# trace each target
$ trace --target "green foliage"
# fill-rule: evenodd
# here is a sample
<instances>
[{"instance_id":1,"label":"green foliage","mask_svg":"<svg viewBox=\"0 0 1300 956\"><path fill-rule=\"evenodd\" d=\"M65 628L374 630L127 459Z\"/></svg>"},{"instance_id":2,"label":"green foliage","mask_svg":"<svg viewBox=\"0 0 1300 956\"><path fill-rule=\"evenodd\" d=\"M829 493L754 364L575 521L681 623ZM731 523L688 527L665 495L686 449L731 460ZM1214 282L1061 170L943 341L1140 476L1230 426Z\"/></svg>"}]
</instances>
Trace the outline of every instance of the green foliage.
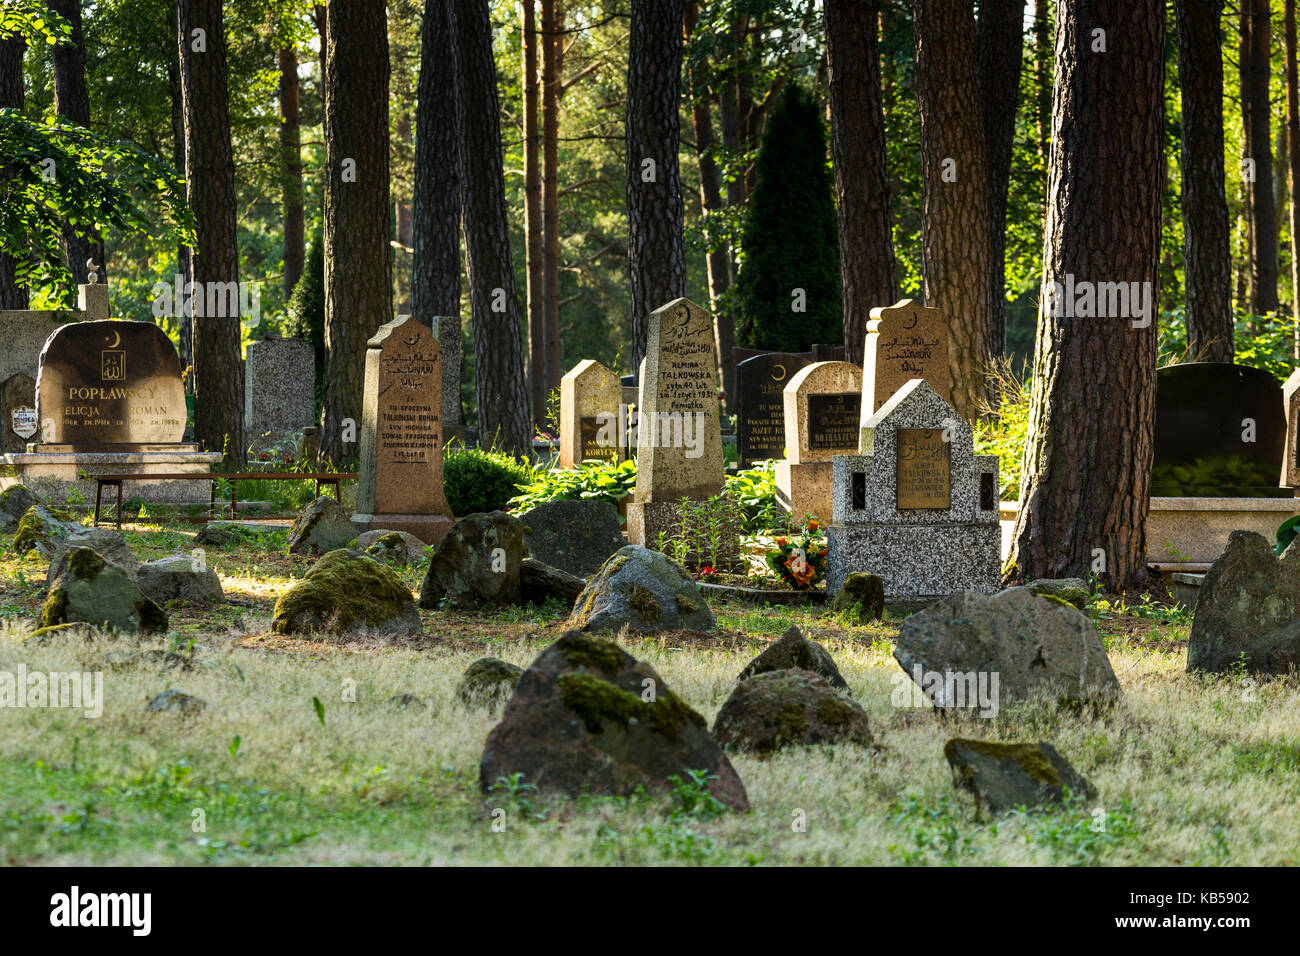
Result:
<instances>
[{"instance_id":1,"label":"green foliage","mask_svg":"<svg viewBox=\"0 0 1300 956\"><path fill-rule=\"evenodd\" d=\"M702 501L693 501L683 496L677 503L680 521L672 535L661 532L655 548L684 566L704 570L707 575L731 563L739 539L744 530L745 516L739 505L724 493Z\"/></svg>"},{"instance_id":2,"label":"green foliage","mask_svg":"<svg viewBox=\"0 0 1300 956\"><path fill-rule=\"evenodd\" d=\"M903 865L926 865L933 862L951 866L959 863L975 854L974 840L982 828L967 826L960 804L948 794L943 794L933 806L914 794L909 794L898 808L893 821L908 837L912 846L890 845L889 852Z\"/></svg>"},{"instance_id":3,"label":"green foliage","mask_svg":"<svg viewBox=\"0 0 1300 956\"><path fill-rule=\"evenodd\" d=\"M728 806L713 795L709 789L711 781L718 779L717 775L706 770L687 769L687 780L678 775L671 775L667 781L673 785L672 795L673 805L669 812L670 819L677 820L688 818L708 820L720 817L728 811Z\"/></svg>"},{"instance_id":4,"label":"green foliage","mask_svg":"<svg viewBox=\"0 0 1300 956\"><path fill-rule=\"evenodd\" d=\"M511 500L528 484L533 474L532 467L507 453L462 446L449 446L446 451L444 462L444 491L453 514L457 517L507 509Z\"/></svg>"},{"instance_id":5,"label":"green foliage","mask_svg":"<svg viewBox=\"0 0 1300 956\"><path fill-rule=\"evenodd\" d=\"M991 382L999 400L990 417L977 421L974 426L974 453L981 455L997 455L999 462L999 476L1001 484L1000 500L1013 501L1018 498L1021 481L1022 455L1027 442L1031 389L1030 382L1017 376L1005 362L995 367Z\"/></svg>"},{"instance_id":6,"label":"green foliage","mask_svg":"<svg viewBox=\"0 0 1300 956\"><path fill-rule=\"evenodd\" d=\"M1116 809L1107 811L1103 808L1089 810L1080 797L1068 795L1062 808L1045 813L1019 809L1012 811L1011 818L1019 821L1025 828L1028 841L1048 849L1054 864L1076 866L1095 865L1107 850L1140 836L1141 831L1133 819L1133 810L1128 800L1122 801Z\"/></svg>"},{"instance_id":7,"label":"green foliage","mask_svg":"<svg viewBox=\"0 0 1300 956\"><path fill-rule=\"evenodd\" d=\"M808 350L813 343L842 341L841 296L836 212L834 206L832 173L827 161L825 128L817 102L798 83L788 84L768 123L757 160L757 182L751 196L744 236L741 266L737 282L736 315L737 344L752 348L797 351ZM795 290L802 290L806 312L793 311Z\"/></svg>"},{"instance_id":8,"label":"green foliage","mask_svg":"<svg viewBox=\"0 0 1300 956\"><path fill-rule=\"evenodd\" d=\"M323 277L324 267L323 238L319 231L313 237L307 251L305 268L294 287L288 302L286 318L282 326L283 335L302 339L311 343L315 352L318 389L322 383L325 358L325 311Z\"/></svg>"},{"instance_id":9,"label":"green foliage","mask_svg":"<svg viewBox=\"0 0 1300 956\"><path fill-rule=\"evenodd\" d=\"M1276 534L1276 543L1274 547L1275 554L1281 556L1286 549L1300 532L1300 515L1287 518L1278 528Z\"/></svg>"},{"instance_id":10,"label":"green foliage","mask_svg":"<svg viewBox=\"0 0 1300 956\"><path fill-rule=\"evenodd\" d=\"M777 488L775 480L775 462L770 460L755 464L752 468L726 475L724 483L724 494L737 503L744 515L745 530L752 533L775 529L784 529L788 523L786 514L777 501Z\"/></svg>"},{"instance_id":11,"label":"green foliage","mask_svg":"<svg viewBox=\"0 0 1300 956\"><path fill-rule=\"evenodd\" d=\"M1296 326L1284 317L1275 315L1259 316L1237 310L1234 321L1234 359L1236 364L1258 368L1268 372L1284 383L1296 366L1293 354ZM1159 367L1197 361L1198 357L1188 353L1188 341L1185 311L1182 306L1161 313L1158 320L1159 332Z\"/></svg>"},{"instance_id":12,"label":"green foliage","mask_svg":"<svg viewBox=\"0 0 1300 956\"><path fill-rule=\"evenodd\" d=\"M71 26L66 20L48 8L44 0L6 0L4 7L0 11L0 37L16 34L21 35L29 44L42 42L51 46L71 38Z\"/></svg>"},{"instance_id":13,"label":"green foliage","mask_svg":"<svg viewBox=\"0 0 1300 956\"><path fill-rule=\"evenodd\" d=\"M529 482L520 489L520 494L510 500L509 504L512 511L522 513L543 502L555 500L606 500L616 505L634 492L636 480L636 463L633 458L615 464L602 461L590 461L575 469L561 469L537 470Z\"/></svg>"}]
</instances>

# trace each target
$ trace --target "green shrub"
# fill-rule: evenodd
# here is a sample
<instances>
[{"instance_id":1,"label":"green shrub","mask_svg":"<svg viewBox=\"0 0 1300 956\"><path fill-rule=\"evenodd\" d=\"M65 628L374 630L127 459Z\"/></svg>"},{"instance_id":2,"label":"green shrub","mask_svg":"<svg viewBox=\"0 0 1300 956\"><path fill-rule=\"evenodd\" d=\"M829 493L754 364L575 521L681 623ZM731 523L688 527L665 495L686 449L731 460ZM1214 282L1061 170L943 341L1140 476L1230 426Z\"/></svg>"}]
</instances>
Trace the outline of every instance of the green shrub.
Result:
<instances>
[{"instance_id":1,"label":"green shrub","mask_svg":"<svg viewBox=\"0 0 1300 956\"><path fill-rule=\"evenodd\" d=\"M509 502L532 480L533 470L529 464L520 461L510 454L468 447L456 446L447 448L444 460L444 491L453 514L458 517L473 514L507 509Z\"/></svg>"},{"instance_id":2,"label":"green shrub","mask_svg":"<svg viewBox=\"0 0 1300 956\"><path fill-rule=\"evenodd\" d=\"M754 533L776 529L784 530L789 524L788 517L777 501L777 488L775 480L775 462L770 460L756 464L751 468L726 476L724 492L727 497L738 503L744 515L746 532ZM800 520L803 516L794 516Z\"/></svg>"},{"instance_id":3,"label":"green shrub","mask_svg":"<svg viewBox=\"0 0 1300 956\"><path fill-rule=\"evenodd\" d=\"M1002 501L1013 501L1018 498L1021 480L1022 457L1027 438L1030 401L1030 382L1017 376L1005 361L995 367L992 376L994 392L1000 397L1000 403L991 410L993 416L984 421L977 422L974 428L974 454L998 456Z\"/></svg>"},{"instance_id":4,"label":"green shrub","mask_svg":"<svg viewBox=\"0 0 1300 956\"><path fill-rule=\"evenodd\" d=\"M287 317L282 326L284 336L302 339L312 344L315 356L317 391L322 387L325 356L325 311L323 269L323 239L319 232L314 235L307 252L305 267L290 295L287 305Z\"/></svg>"},{"instance_id":5,"label":"green shrub","mask_svg":"<svg viewBox=\"0 0 1300 956\"><path fill-rule=\"evenodd\" d=\"M616 464L592 460L577 469L539 469L534 473L530 482L520 489L521 493L510 501L511 510L521 513L543 502L555 500L606 500L616 505L635 491L636 463L633 458Z\"/></svg>"}]
</instances>

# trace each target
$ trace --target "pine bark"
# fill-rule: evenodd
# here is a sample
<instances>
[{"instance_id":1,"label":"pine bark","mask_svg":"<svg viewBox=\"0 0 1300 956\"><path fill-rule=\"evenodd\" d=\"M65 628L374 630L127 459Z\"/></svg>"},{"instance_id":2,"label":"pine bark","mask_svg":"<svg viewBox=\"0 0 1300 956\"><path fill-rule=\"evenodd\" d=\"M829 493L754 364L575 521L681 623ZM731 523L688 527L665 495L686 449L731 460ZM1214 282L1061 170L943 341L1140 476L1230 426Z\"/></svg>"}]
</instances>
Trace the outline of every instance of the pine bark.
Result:
<instances>
[{"instance_id":1,"label":"pine bark","mask_svg":"<svg viewBox=\"0 0 1300 956\"><path fill-rule=\"evenodd\" d=\"M421 45L421 61L417 97L415 161L412 210L412 315L424 325L432 327L435 317L443 371L443 429L462 425L460 389L462 345L460 231L463 180L458 145L458 85L452 0L425 0Z\"/></svg>"},{"instance_id":2,"label":"pine bark","mask_svg":"<svg viewBox=\"0 0 1300 956\"><path fill-rule=\"evenodd\" d=\"M1278 310L1278 249L1273 187L1269 95L1271 20L1269 0L1241 0L1243 30L1242 103L1246 156L1254 160L1254 179L1247 186L1251 220L1252 255L1251 310L1256 315L1264 315Z\"/></svg>"},{"instance_id":3,"label":"pine bark","mask_svg":"<svg viewBox=\"0 0 1300 956\"><path fill-rule=\"evenodd\" d=\"M187 181L185 154L185 140L183 98L180 76L181 67L178 48L178 58L168 65L168 75L171 100L171 116L173 135L173 164L178 175L182 181ZM178 353L186 394L193 396L193 332L192 323L184 319L182 309L174 302L174 307L178 316ZM177 273L180 277L181 289L185 288L190 280L190 247L177 243Z\"/></svg>"},{"instance_id":4,"label":"pine bark","mask_svg":"<svg viewBox=\"0 0 1300 956\"><path fill-rule=\"evenodd\" d=\"M828 0L825 11L831 121L831 149L835 170L846 359L862 364L867 321L872 308L892 305L898 298L897 269L893 251L890 189L882 105L877 34L879 0Z\"/></svg>"},{"instance_id":5,"label":"pine bark","mask_svg":"<svg viewBox=\"0 0 1300 956\"><path fill-rule=\"evenodd\" d=\"M1300 359L1300 241L1297 237L1297 229L1300 225L1300 217L1297 213L1297 187L1300 183L1300 91L1298 87L1297 62L1297 34L1295 0L1285 0L1284 11L1286 89L1287 108L1286 117L1288 135L1287 166L1291 200L1289 210L1290 217L1292 282L1292 319L1298 323L1294 353Z\"/></svg>"},{"instance_id":6,"label":"pine bark","mask_svg":"<svg viewBox=\"0 0 1300 956\"><path fill-rule=\"evenodd\" d=\"M1017 582L1042 577L1084 576L1097 570L1104 585L1119 589L1142 585L1147 580L1145 531L1153 454L1157 325L1152 314L1144 327L1134 327L1135 318L1057 318L1048 307L1052 281L1148 282L1152 313L1157 300L1164 163L1162 154L1165 14L1162 0L1060 0L1057 17L1056 76L1042 290L1029 425L1010 577ZM1093 52L1093 30L1104 30L1106 53Z\"/></svg>"},{"instance_id":7,"label":"pine bark","mask_svg":"<svg viewBox=\"0 0 1300 956\"><path fill-rule=\"evenodd\" d=\"M535 427L544 425L547 393L546 322L544 291L546 254L543 230L539 116L538 63L538 44L535 0L523 0L522 49L523 137L524 141L526 294L528 317L528 383Z\"/></svg>"},{"instance_id":8,"label":"pine bark","mask_svg":"<svg viewBox=\"0 0 1300 956\"><path fill-rule=\"evenodd\" d=\"M559 387L562 374L562 363L559 315L559 278L560 266L559 243L558 176L559 99L562 80L562 44L563 12L559 10L557 0L541 0L542 56L542 95L543 183L542 207L545 256L543 270L544 351L545 381L541 396L541 408L534 408L534 415L544 420L546 404L551 390Z\"/></svg>"},{"instance_id":9,"label":"pine bark","mask_svg":"<svg viewBox=\"0 0 1300 956\"><path fill-rule=\"evenodd\" d=\"M0 108L13 108L22 111L25 101L23 62L26 44L22 35L0 36ZM28 308L29 299L27 286L18 284L15 272L17 261L6 253L0 251L0 310Z\"/></svg>"},{"instance_id":10,"label":"pine bark","mask_svg":"<svg viewBox=\"0 0 1300 956\"><path fill-rule=\"evenodd\" d=\"M69 41L52 47L54 102L55 113L83 128L90 126L90 107L85 72L85 51L80 0L47 0L47 7L68 22L72 29ZM70 227L65 227L63 239L65 258L75 283L86 283L89 271L87 261L94 260L99 283L107 281L103 241L96 235L80 236Z\"/></svg>"},{"instance_id":11,"label":"pine bark","mask_svg":"<svg viewBox=\"0 0 1300 956\"><path fill-rule=\"evenodd\" d=\"M678 163L678 104L680 96L682 0L632 0L627 82L626 171L633 334L631 368L637 376L646 350L649 313L686 293L682 203Z\"/></svg>"},{"instance_id":12,"label":"pine bark","mask_svg":"<svg viewBox=\"0 0 1300 956\"><path fill-rule=\"evenodd\" d=\"M278 55L280 75L279 89L283 227L283 289L287 301L304 268L305 260L305 218L303 194L303 169L301 149L298 59L294 48L281 48Z\"/></svg>"},{"instance_id":13,"label":"pine bark","mask_svg":"<svg viewBox=\"0 0 1300 956\"><path fill-rule=\"evenodd\" d=\"M239 468L244 459L244 370L242 361L240 315L207 315L206 291L215 283L239 282L235 204L235 176L228 109L227 60L221 0L177 0L178 43L187 169L187 202L196 217L196 246L190 250L190 276L205 299L203 310L195 304L192 327L195 410L195 438L206 451L225 451L224 467ZM195 30L207 49L198 52Z\"/></svg>"},{"instance_id":14,"label":"pine bark","mask_svg":"<svg viewBox=\"0 0 1300 956\"><path fill-rule=\"evenodd\" d=\"M366 341L392 318L389 212L389 135L388 102L389 60L386 8L384 0L350 0L329 4L326 11L325 92L325 123L324 260L326 365L323 395L324 423L320 448L322 456L340 468L356 460L363 399Z\"/></svg>"},{"instance_id":15,"label":"pine bark","mask_svg":"<svg viewBox=\"0 0 1300 956\"><path fill-rule=\"evenodd\" d=\"M922 237L925 305L942 310L949 330L949 371L951 403L958 414L970 422L979 414L985 395L986 372L991 360L991 308L989 284L989 186L976 57L976 25L970 0L914 0L914 25L916 40L916 86L921 128L923 188Z\"/></svg>"},{"instance_id":16,"label":"pine bark","mask_svg":"<svg viewBox=\"0 0 1300 956\"><path fill-rule=\"evenodd\" d=\"M497 86L487 0L457 0L455 17L460 100L460 144L464 183L464 229L467 249L474 342L479 439L484 446L495 445L516 453L526 453L531 447L530 415L520 334L520 316L517 302L506 211Z\"/></svg>"},{"instance_id":17,"label":"pine bark","mask_svg":"<svg viewBox=\"0 0 1300 956\"><path fill-rule=\"evenodd\" d=\"M1233 363L1232 263L1230 258L1228 209L1225 190L1222 41L1220 23L1224 0L1176 0L1175 9L1182 108L1181 174L1184 242L1185 310L1190 360Z\"/></svg>"}]
</instances>

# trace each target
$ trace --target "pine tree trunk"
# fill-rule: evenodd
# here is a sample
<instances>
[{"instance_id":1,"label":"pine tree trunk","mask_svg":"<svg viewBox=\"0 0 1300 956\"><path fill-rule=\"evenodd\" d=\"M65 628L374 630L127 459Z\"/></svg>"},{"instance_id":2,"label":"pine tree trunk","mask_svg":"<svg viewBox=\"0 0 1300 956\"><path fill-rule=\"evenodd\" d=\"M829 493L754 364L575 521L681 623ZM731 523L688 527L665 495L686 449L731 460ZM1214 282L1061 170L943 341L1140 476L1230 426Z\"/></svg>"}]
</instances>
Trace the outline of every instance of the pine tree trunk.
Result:
<instances>
[{"instance_id":1,"label":"pine tree trunk","mask_svg":"<svg viewBox=\"0 0 1300 956\"><path fill-rule=\"evenodd\" d=\"M545 282L546 254L543 227L540 151L538 76L538 49L535 0L523 0L522 47L523 137L524 141L526 294L528 317L528 382L535 427L544 425L547 393Z\"/></svg>"},{"instance_id":2,"label":"pine tree trunk","mask_svg":"<svg viewBox=\"0 0 1300 956\"><path fill-rule=\"evenodd\" d=\"M969 0L914 0L914 26L916 38L916 86L921 128L923 187L923 266L926 306L941 309L949 328L950 402L959 415L969 421L978 416L985 393L985 372L990 361L991 309L989 282L989 187L976 58L976 25Z\"/></svg>"},{"instance_id":3,"label":"pine tree trunk","mask_svg":"<svg viewBox=\"0 0 1300 956\"><path fill-rule=\"evenodd\" d=\"M178 58L168 65L168 75L171 100L171 116L173 135L173 164L181 180L186 182L185 140L183 99L180 77L181 66L178 47ZM192 370L193 362L193 332L192 323L186 319L179 303L173 303L178 325L178 355L183 374L184 387L187 395L194 395ZM190 248L182 243L177 245L177 274L180 278L180 285L183 290L190 280Z\"/></svg>"},{"instance_id":4,"label":"pine tree trunk","mask_svg":"<svg viewBox=\"0 0 1300 956\"><path fill-rule=\"evenodd\" d=\"M206 451L225 451L224 467L237 468L244 462L244 370L242 360L239 309L232 315L208 315L208 291L217 283L238 283L238 265L235 202L235 177L228 110L226 47L221 0L177 0L178 43L187 165L187 202L195 216L197 243L190 254L190 275L205 300L201 310L195 302L192 322L195 407L195 438Z\"/></svg>"},{"instance_id":5,"label":"pine tree trunk","mask_svg":"<svg viewBox=\"0 0 1300 956\"><path fill-rule=\"evenodd\" d=\"M1142 585L1147 579L1145 528L1153 453L1157 342L1156 311L1163 180L1164 4L1159 0L1060 0L1057 17L1056 74L1042 292L1023 480L1012 554L1011 580L1100 574L1103 584L1120 589ZM1127 317L1058 317L1051 314L1052 281L1065 284L1071 274L1076 282L1148 282L1150 310L1143 328ZM1104 30L1106 52L1093 52L1095 29Z\"/></svg>"},{"instance_id":6,"label":"pine tree trunk","mask_svg":"<svg viewBox=\"0 0 1300 956\"><path fill-rule=\"evenodd\" d=\"M1249 186L1250 203L1252 208L1252 234L1254 239L1252 312L1258 316L1277 311L1278 254L1273 187L1269 94L1271 19L1269 0L1242 0L1243 10L1250 3L1248 57L1245 68L1245 82L1242 87L1243 107L1243 127L1246 132L1246 154L1254 160L1254 181Z\"/></svg>"},{"instance_id":7,"label":"pine tree trunk","mask_svg":"<svg viewBox=\"0 0 1300 956\"><path fill-rule=\"evenodd\" d=\"M1050 147L1050 136L1052 112L1054 54L1052 40L1053 8L1056 0L1035 0L1034 41L1035 83L1036 100L1035 107L1035 122L1039 155L1046 161Z\"/></svg>"},{"instance_id":8,"label":"pine tree trunk","mask_svg":"<svg viewBox=\"0 0 1300 956\"><path fill-rule=\"evenodd\" d=\"M685 263L683 229L683 212L677 155L679 142L678 105L680 95L682 0L632 0L627 82L626 171L633 334L631 368L639 377L640 361L645 356L649 313L685 293Z\"/></svg>"},{"instance_id":9,"label":"pine tree trunk","mask_svg":"<svg viewBox=\"0 0 1300 956\"><path fill-rule=\"evenodd\" d=\"M1015 135L1015 123L1018 106L1024 31L1025 0L984 0L980 4L977 32L980 89L989 184L989 277L991 308L990 351L995 356L1004 354L1006 341L1006 318L1005 261L1007 196Z\"/></svg>"},{"instance_id":10,"label":"pine tree trunk","mask_svg":"<svg viewBox=\"0 0 1300 956\"><path fill-rule=\"evenodd\" d=\"M90 124L89 100L85 74L85 51L82 27L81 0L47 0L48 9L67 20L73 30L69 42L52 47L54 107L56 113L79 126L88 128ZM97 263L98 282L107 281L103 240L96 235L80 236L70 227L65 226L63 241L65 257L75 283L86 283L88 274L87 259Z\"/></svg>"},{"instance_id":11,"label":"pine tree trunk","mask_svg":"<svg viewBox=\"0 0 1300 956\"><path fill-rule=\"evenodd\" d=\"M1243 138L1243 193L1242 214L1246 237L1247 262L1242 274L1245 286L1245 295L1237 295L1242 309L1253 312L1256 299L1256 264L1258 254L1255 231L1253 188L1250 177L1245 170L1245 160L1252 159L1250 121L1251 103L1247 94L1250 84L1252 0L1238 0L1239 43L1238 52L1238 87L1241 103Z\"/></svg>"},{"instance_id":12,"label":"pine tree trunk","mask_svg":"<svg viewBox=\"0 0 1300 956\"><path fill-rule=\"evenodd\" d=\"M544 262L543 286L545 383L540 398L542 405L534 410L534 416L544 421L547 401L551 390L558 387L563 373L559 324L559 259L558 164L559 101L562 78L563 13L558 8L557 0L541 0L542 52L542 91L543 183L542 207L545 255Z\"/></svg>"},{"instance_id":13,"label":"pine tree trunk","mask_svg":"<svg viewBox=\"0 0 1300 956\"><path fill-rule=\"evenodd\" d=\"M462 425L460 386L462 362L460 227L463 180L457 143L458 103L453 0L425 0L421 40L421 59L417 98L415 161L412 210L412 316L428 327L438 317L437 333L443 367L443 394L442 413L444 430Z\"/></svg>"},{"instance_id":14,"label":"pine tree trunk","mask_svg":"<svg viewBox=\"0 0 1300 956\"><path fill-rule=\"evenodd\" d=\"M831 144L837 193L840 267L842 281L844 342L848 360L861 365L870 309L894 304L898 297L897 271L892 242L890 190L881 95L877 36L878 0L829 0L825 12L831 122Z\"/></svg>"},{"instance_id":15,"label":"pine tree trunk","mask_svg":"<svg viewBox=\"0 0 1300 956\"><path fill-rule=\"evenodd\" d=\"M392 318L392 291L389 238L389 135L388 102L389 60L386 8L384 0L350 0L329 4L326 11L325 116L324 268L326 369L323 394L324 426L320 447L322 456L338 467L355 461L362 410L367 340Z\"/></svg>"},{"instance_id":16,"label":"pine tree trunk","mask_svg":"<svg viewBox=\"0 0 1300 956\"><path fill-rule=\"evenodd\" d=\"M722 305L722 298L731 284L731 273L727 246L721 246L706 253L706 265L711 309L714 319L715 343L723 392L723 414L732 414L736 412L735 329L734 316ZM705 215L719 214L724 207L720 171L712 152L715 142L709 95L712 91L711 75L701 70L690 79L694 88L691 107L699 170L701 207ZM684 5L684 35L689 38L693 35L698 18L699 5L696 1Z\"/></svg>"},{"instance_id":17,"label":"pine tree trunk","mask_svg":"<svg viewBox=\"0 0 1300 956\"><path fill-rule=\"evenodd\" d=\"M1190 360L1232 363L1234 356L1229 220L1225 192L1222 41L1220 23L1224 0L1176 0L1175 9L1179 60L1179 84L1182 95L1182 203L1184 239L1185 305L1189 356Z\"/></svg>"},{"instance_id":18,"label":"pine tree trunk","mask_svg":"<svg viewBox=\"0 0 1300 956\"><path fill-rule=\"evenodd\" d=\"M14 108L22 111L25 101L23 64L26 42L21 35L0 37L0 108ZM16 261L6 253L0 252L0 310L17 309L26 309L29 303L28 288L18 283L15 273ZM8 170L0 175L11 175Z\"/></svg>"},{"instance_id":19,"label":"pine tree trunk","mask_svg":"<svg viewBox=\"0 0 1300 956\"><path fill-rule=\"evenodd\" d=\"M283 286L286 302L303 270L305 262L305 219L303 193L303 165L301 160L298 61L295 49L287 47L278 51L280 82L279 86L281 167L282 174L283 242Z\"/></svg>"},{"instance_id":20,"label":"pine tree trunk","mask_svg":"<svg viewBox=\"0 0 1300 956\"><path fill-rule=\"evenodd\" d=\"M1297 85L1297 36L1295 0L1285 0L1284 9L1286 92L1287 107L1286 118L1288 134L1287 167L1290 190L1290 226L1292 249L1292 317L1296 327L1293 355L1300 359L1300 241L1297 237L1297 230L1300 226L1300 218L1297 214L1297 187L1300 183L1300 92Z\"/></svg>"},{"instance_id":21,"label":"pine tree trunk","mask_svg":"<svg viewBox=\"0 0 1300 956\"><path fill-rule=\"evenodd\" d=\"M520 323L506 211L497 86L487 0L456 0L456 26L460 99L460 148L465 187L464 226L467 247L474 342L479 439L482 446L495 445L516 453L527 453L531 446L530 416L520 336Z\"/></svg>"}]
</instances>

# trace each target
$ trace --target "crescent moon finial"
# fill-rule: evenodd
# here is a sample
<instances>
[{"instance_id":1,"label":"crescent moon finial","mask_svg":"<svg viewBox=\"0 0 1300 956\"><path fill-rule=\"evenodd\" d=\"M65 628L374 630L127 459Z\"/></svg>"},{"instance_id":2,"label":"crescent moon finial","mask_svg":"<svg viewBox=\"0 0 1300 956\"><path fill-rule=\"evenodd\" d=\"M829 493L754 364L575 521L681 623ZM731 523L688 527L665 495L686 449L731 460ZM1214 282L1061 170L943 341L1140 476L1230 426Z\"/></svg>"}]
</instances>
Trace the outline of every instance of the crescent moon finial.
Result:
<instances>
[{"instance_id":1,"label":"crescent moon finial","mask_svg":"<svg viewBox=\"0 0 1300 956\"><path fill-rule=\"evenodd\" d=\"M99 278L97 273L98 265L92 258L88 258L86 262L87 273L87 280L88 284L96 284Z\"/></svg>"}]
</instances>

